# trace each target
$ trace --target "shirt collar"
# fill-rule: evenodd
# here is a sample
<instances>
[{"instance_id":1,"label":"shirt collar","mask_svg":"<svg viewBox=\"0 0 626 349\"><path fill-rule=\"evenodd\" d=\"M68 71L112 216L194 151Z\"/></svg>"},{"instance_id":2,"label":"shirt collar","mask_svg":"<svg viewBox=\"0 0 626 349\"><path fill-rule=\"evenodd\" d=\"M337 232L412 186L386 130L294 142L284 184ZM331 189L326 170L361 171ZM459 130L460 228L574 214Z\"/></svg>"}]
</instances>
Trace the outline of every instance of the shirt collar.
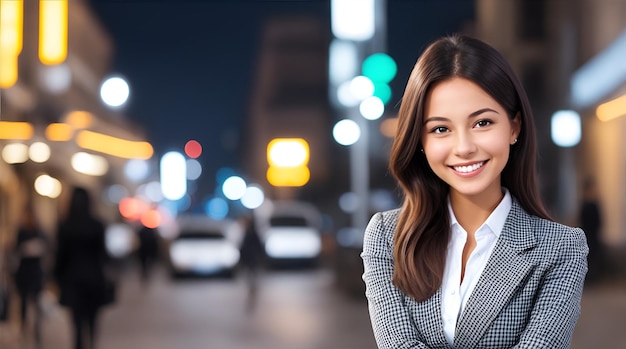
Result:
<instances>
[{"instance_id":1,"label":"shirt collar","mask_svg":"<svg viewBox=\"0 0 626 349\"><path fill-rule=\"evenodd\" d=\"M508 189L503 187L504 194L503 198L487 219L481 226L488 226L491 231L499 238L505 223L507 217L512 206L512 199ZM448 208L450 217L451 227L459 224L453 212L449 198L448 199Z\"/></svg>"}]
</instances>

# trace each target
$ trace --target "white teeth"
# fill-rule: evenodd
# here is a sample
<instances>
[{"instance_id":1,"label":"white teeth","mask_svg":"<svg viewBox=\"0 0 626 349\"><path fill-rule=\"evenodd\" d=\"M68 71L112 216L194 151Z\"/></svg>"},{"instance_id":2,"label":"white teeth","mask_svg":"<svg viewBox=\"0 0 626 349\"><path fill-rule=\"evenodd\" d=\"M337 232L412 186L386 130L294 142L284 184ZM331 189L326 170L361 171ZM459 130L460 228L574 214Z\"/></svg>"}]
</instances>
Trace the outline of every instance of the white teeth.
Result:
<instances>
[{"instance_id":1,"label":"white teeth","mask_svg":"<svg viewBox=\"0 0 626 349\"><path fill-rule=\"evenodd\" d=\"M480 162L469 166L454 166L453 168L458 172L464 173L468 173L474 171L478 169L484 165L484 162Z\"/></svg>"}]
</instances>

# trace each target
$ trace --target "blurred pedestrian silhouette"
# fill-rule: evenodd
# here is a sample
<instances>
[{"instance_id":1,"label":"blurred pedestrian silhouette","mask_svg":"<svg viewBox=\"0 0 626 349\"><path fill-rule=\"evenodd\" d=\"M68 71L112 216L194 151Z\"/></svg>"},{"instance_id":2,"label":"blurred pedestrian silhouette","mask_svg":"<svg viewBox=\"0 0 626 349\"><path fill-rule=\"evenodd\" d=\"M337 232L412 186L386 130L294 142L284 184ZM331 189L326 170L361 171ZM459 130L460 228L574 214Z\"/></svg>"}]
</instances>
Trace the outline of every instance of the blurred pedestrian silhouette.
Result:
<instances>
[{"instance_id":1,"label":"blurred pedestrian silhouette","mask_svg":"<svg viewBox=\"0 0 626 349\"><path fill-rule=\"evenodd\" d=\"M256 306L258 294L258 284L259 270L263 261L264 253L264 248L258 233L254 217L251 213L250 215L241 215L240 222L244 230L244 234L240 248L240 265L242 269L248 290L247 294L246 309L247 312L252 312Z\"/></svg>"},{"instance_id":2,"label":"blurred pedestrian silhouette","mask_svg":"<svg viewBox=\"0 0 626 349\"><path fill-rule=\"evenodd\" d=\"M72 314L74 330L74 348L78 349L87 348L94 348L97 331L97 319L98 313L102 306L112 301L105 274L105 267L109 259L105 245L105 225L91 213L92 205L89 194L85 188L77 187L73 190L67 215L59 225L57 233L57 248L55 270L55 274L60 290L60 303L70 309Z\"/></svg>"},{"instance_id":3,"label":"blurred pedestrian silhouette","mask_svg":"<svg viewBox=\"0 0 626 349\"><path fill-rule=\"evenodd\" d=\"M604 272L604 255L603 246L600 235L602 226L602 218L601 209L598 200L598 196L595 181L591 178L587 178L583 184L583 198L579 215L580 224L586 235L589 249L588 259L589 271L588 269L587 282L595 282L599 280Z\"/></svg>"},{"instance_id":4,"label":"blurred pedestrian silhouette","mask_svg":"<svg viewBox=\"0 0 626 349\"><path fill-rule=\"evenodd\" d=\"M48 250L49 244L44 234L40 228L31 205L27 204L24 210L16 238L14 250L14 254L17 264L17 268L15 274L15 284L20 297L20 312L21 316L20 321L22 333L27 337L28 327L29 312L34 310L33 325L33 337L36 348L41 347L41 330L42 310L39 302L39 298L44 285L44 272L42 264Z\"/></svg>"},{"instance_id":5,"label":"blurred pedestrian silhouette","mask_svg":"<svg viewBox=\"0 0 626 349\"><path fill-rule=\"evenodd\" d=\"M137 232L139 244L137 254L140 264L142 281L145 286L149 280L154 265L157 261L159 254L159 248L157 230L146 226L142 225Z\"/></svg>"}]
</instances>

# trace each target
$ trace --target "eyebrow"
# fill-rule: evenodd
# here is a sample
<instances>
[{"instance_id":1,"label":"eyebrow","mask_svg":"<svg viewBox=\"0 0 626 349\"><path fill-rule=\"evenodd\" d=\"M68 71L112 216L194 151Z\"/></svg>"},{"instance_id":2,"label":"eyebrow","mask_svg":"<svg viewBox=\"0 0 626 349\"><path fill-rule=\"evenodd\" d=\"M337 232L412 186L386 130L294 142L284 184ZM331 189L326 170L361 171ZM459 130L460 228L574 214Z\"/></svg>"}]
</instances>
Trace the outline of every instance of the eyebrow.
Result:
<instances>
[{"instance_id":1,"label":"eyebrow","mask_svg":"<svg viewBox=\"0 0 626 349\"><path fill-rule=\"evenodd\" d=\"M497 114L499 114L496 110L489 108L483 108L476 111L475 111L468 115L468 118L471 118L476 117L484 113L489 112L493 112ZM448 118L439 116L432 116L425 120L424 120L423 124L425 124L432 121L451 121Z\"/></svg>"}]
</instances>

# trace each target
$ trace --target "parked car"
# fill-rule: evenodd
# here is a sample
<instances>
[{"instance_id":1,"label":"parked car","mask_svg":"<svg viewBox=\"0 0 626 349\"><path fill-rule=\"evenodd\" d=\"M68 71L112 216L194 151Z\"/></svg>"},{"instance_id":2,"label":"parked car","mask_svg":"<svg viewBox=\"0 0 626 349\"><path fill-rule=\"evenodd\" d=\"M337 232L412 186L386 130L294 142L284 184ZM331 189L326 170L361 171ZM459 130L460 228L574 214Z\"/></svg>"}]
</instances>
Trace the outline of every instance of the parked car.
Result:
<instances>
[{"instance_id":1,"label":"parked car","mask_svg":"<svg viewBox=\"0 0 626 349\"><path fill-rule=\"evenodd\" d=\"M168 245L168 258L172 276L199 275L221 275L232 276L240 258L238 245L240 237L237 224L228 220L216 221L206 216L182 216L176 219L176 232Z\"/></svg>"},{"instance_id":2,"label":"parked car","mask_svg":"<svg viewBox=\"0 0 626 349\"><path fill-rule=\"evenodd\" d=\"M321 216L318 210L311 204L299 201L274 201L257 209L257 221L259 225L258 229L265 248L268 259L278 261L284 260L315 261L320 257L322 250Z\"/></svg>"}]
</instances>

